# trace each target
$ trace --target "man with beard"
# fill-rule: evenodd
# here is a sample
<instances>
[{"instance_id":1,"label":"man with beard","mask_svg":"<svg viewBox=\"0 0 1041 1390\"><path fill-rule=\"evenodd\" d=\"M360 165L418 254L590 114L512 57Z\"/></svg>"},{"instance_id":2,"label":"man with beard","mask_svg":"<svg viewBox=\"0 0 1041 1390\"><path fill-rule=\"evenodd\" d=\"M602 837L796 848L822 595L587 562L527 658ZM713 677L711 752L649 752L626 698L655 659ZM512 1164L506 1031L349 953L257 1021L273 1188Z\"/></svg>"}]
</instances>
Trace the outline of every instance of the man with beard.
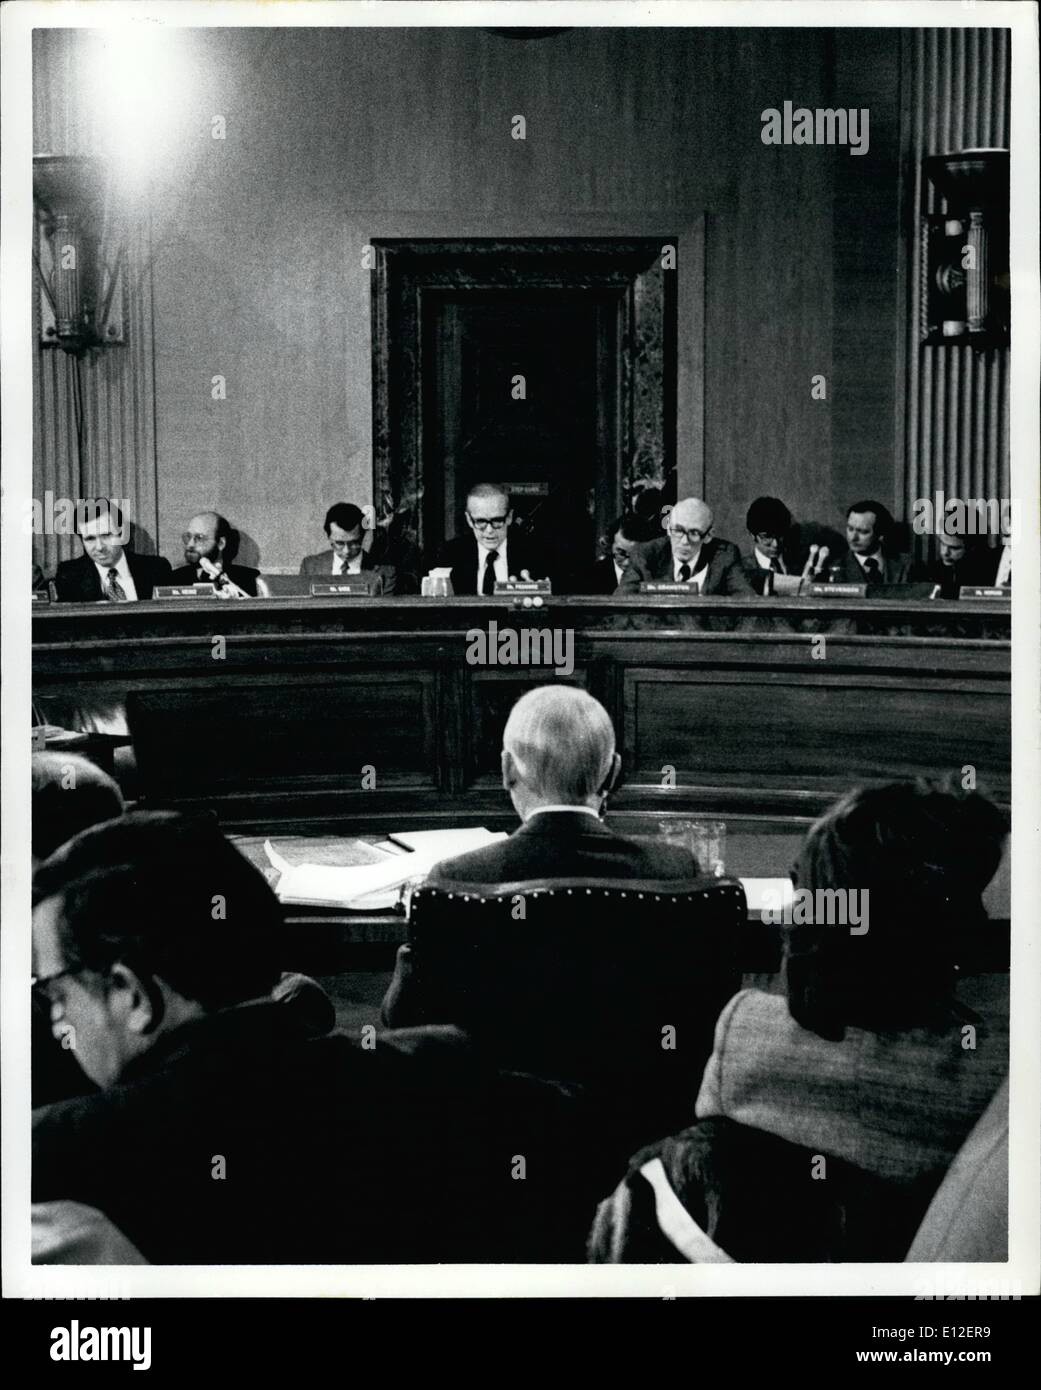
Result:
<instances>
[{"instance_id":1,"label":"man with beard","mask_svg":"<svg viewBox=\"0 0 1041 1390\"><path fill-rule=\"evenodd\" d=\"M229 521L214 511L205 511L193 516L182 536L186 564L174 570L170 582L177 584L192 584L198 582L214 582L219 591L232 583L248 597L256 597L259 573L256 569L230 564L226 556L233 533ZM218 572L216 576L205 567L204 560Z\"/></svg>"}]
</instances>

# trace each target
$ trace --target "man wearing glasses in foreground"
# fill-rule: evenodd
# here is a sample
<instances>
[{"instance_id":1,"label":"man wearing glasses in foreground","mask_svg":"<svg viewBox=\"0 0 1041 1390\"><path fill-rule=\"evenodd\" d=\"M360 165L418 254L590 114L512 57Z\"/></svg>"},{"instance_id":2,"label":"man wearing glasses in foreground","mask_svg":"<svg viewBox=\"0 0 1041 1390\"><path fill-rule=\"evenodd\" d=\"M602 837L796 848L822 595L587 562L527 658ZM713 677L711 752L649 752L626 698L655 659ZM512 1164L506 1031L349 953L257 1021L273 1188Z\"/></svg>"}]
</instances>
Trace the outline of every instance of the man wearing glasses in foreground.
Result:
<instances>
[{"instance_id":1,"label":"man wearing glasses in foreground","mask_svg":"<svg viewBox=\"0 0 1041 1390\"><path fill-rule=\"evenodd\" d=\"M446 543L438 557L437 567L450 569L454 595L493 594L496 581L551 578L545 558L530 539L510 529L513 517L509 495L501 485L480 482L467 495L465 516L468 533Z\"/></svg>"},{"instance_id":2,"label":"man wearing glasses in foreground","mask_svg":"<svg viewBox=\"0 0 1041 1390\"><path fill-rule=\"evenodd\" d=\"M665 537L634 547L616 592L620 594L638 593L641 584L650 581L683 583L690 588L692 595L722 595L755 597L755 591L744 574L739 551L733 543L712 537L713 513L706 503L696 497L678 501L663 523Z\"/></svg>"}]
</instances>

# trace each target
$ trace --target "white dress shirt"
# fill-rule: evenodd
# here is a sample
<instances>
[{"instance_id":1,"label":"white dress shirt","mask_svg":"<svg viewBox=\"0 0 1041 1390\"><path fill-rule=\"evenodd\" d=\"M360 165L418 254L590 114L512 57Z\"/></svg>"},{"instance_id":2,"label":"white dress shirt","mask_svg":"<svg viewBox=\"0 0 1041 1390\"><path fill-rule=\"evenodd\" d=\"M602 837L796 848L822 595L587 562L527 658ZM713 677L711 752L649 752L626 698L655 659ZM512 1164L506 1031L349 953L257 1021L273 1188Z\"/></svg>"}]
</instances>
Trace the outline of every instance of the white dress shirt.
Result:
<instances>
[{"instance_id":1,"label":"white dress shirt","mask_svg":"<svg viewBox=\"0 0 1041 1390\"><path fill-rule=\"evenodd\" d=\"M615 561L613 561L613 565L616 577L616 585L621 583L622 576L625 571L626 566L621 566Z\"/></svg>"},{"instance_id":2,"label":"white dress shirt","mask_svg":"<svg viewBox=\"0 0 1041 1390\"><path fill-rule=\"evenodd\" d=\"M758 566L763 569L773 571L773 561L767 556L756 546L754 550L756 561ZM778 570L773 572L778 572L784 574L788 573L782 557L778 556L777 559Z\"/></svg>"},{"instance_id":3,"label":"white dress shirt","mask_svg":"<svg viewBox=\"0 0 1041 1390\"><path fill-rule=\"evenodd\" d=\"M1004 586L1011 583L1012 556L1012 548L1011 544L1005 544L1003 548L994 582L995 587Z\"/></svg>"},{"instance_id":4,"label":"white dress shirt","mask_svg":"<svg viewBox=\"0 0 1041 1390\"><path fill-rule=\"evenodd\" d=\"M496 582L506 582L510 576L507 554L507 543L505 539L497 548L498 554L493 566ZM490 552L478 545L478 561L476 583L476 592L479 596L483 592L482 588L487 558Z\"/></svg>"},{"instance_id":5,"label":"white dress shirt","mask_svg":"<svg viewBox=\"0 0 1041 1390\"><path fill-rule=\"evenodd\" d=\"M95 567L98 573L103 595L107 594L109 586L109 572L113 567L116 571L117 578L129 601L137 601L138 597L137 590L130 572L125 551L114 566L101 565L94 561Z\"/></svg>"},{"instance_id":6,"label":"white dress shirt","mask_svg":"<svg viewBox=\"0 0 1041 1390\"><path fill-rule=\"evenodd\" d=\"M362 553L350 558L334 553L332 572L333 576L345 574L360 574L362 570Z\"/></svg>"},{"instance_id":7,"label":"white dress shirt","mask_svg":"<svg viewBox=\"0 0 1041 1390\"><path fill-rule=\"evenodd\" d=\"M681 562L674 559L674 582L684 583L696 593L700 594L707 574L708 561L703 556L703 548L699 548L692 560ZM691 571L690 577L684 581L680 572L683 564L688 565Z\"/></svg>"},{"instance_id":8,"label":"white dress shirt","mask_svg":"<svg viewBox=\"0 0 1041 1390\"><path fill-rule=\"evenodd\" d=\"M554 813L561 812L577 812L586 814L598 820L600 819L599 812L590 807L584 805L564 804L551 804L537 807L527 815L526 821L538 814L550 812Z\"/></svg>"}]
</instances>

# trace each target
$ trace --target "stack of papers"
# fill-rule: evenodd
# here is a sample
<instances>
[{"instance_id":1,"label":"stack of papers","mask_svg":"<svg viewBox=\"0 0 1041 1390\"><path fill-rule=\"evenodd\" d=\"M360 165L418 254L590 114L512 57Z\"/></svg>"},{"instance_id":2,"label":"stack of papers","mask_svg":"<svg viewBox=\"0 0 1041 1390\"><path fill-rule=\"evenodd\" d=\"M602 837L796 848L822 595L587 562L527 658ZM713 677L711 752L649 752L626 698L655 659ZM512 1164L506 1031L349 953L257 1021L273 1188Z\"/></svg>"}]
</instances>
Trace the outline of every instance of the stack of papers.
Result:
<instances>
[{"instance_id":1,"label":"stack of papers","mask_svg":"<svg viewBox=\"0 0 1041 1390\"><path fill-rule=\"evenodd\" d=\"M344 867L325 864L291 864L266 840L264 846L268 859L281 876L275 890L281 902L289 904L378 911L395 906L404 885L424 880L437 862L445 858L507 838L504 832L496 833L480 827L471 829L423 832L401 832L390 837L398 844L416 844L412 852L389 855L377 863Z\"/></svg>"}]
</instances>

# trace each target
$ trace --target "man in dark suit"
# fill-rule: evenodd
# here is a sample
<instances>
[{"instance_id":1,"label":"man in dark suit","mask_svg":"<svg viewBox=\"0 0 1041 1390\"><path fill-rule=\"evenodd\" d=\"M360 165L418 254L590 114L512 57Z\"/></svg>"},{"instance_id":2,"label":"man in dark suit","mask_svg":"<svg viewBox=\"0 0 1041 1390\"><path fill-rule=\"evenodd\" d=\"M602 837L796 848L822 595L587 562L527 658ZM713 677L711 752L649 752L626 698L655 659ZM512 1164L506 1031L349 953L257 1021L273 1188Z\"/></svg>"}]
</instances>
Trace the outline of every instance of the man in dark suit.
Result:
<instances>
[{"instance_id":1,"label":"man in dark suit","mask_svg":"<svg viewBox=\"0 0 1041 1390\"><path fill-rule=\"evenodd\" d=\"M611 524L606 539L609 544L609 553L589 567L579 579L574 592L585 594L614 595L635 546L645 539L646 533L643 523L633 513L625 513Z\"/></svg>"},{"instance_id":2,"label":"man in dark suit","mask_svg":"<svg viewBox=\"0 0 1041 1390\"><path fill-rule=\"evenodd\" d=\"M364 519L361 510L354 504L339 502L330 507L325 517L324 528L330 543L330 549L304 557L300 569L301 576L330 577L364 573L378 575L382 585L380 592L384 595L393 595L396 589L396 569L390 564L374 564L369 554L363 549L364 535Z\"/></svg>"},{"instance_id":3,"label":"man in dark suit","mask_svg":"<svg viewBox=\"0 0 1041 1390\"><path fill-rule=\"evenodd\" d=\"M663 522L664 537L635 547L617 590L619 594L638 593L641 584L650 581L678 582L689 586L692 595L724 595L754 597L755 591L744 573L738 548L728 541L712 537L713 513L706 503L697 498L687 498L677 503Z\"/></svg>"},{"instance_id":4,"label":"man in dark suit","mask_svg":"<svg viewBox=\"0 0 1041 1390\"><path fill-rule=\"evenodd\" d=\"M684 879L697 875L697 866L689 852L668 843L629 840L609 829L599 816L621 767L610 718L602 705L582 689L553 684L528 691L512 709L504 731L501 761L503 784L523 824L507 839L438 864L427 882L487 884L565 877ZM410 946L398 949L395 973L383 1003L383 1019L390 1026L406 1026L423 1012L423 979L414 973Z\"/></svg>"},{"instance_id":5,"label":"man in dark suit","mask_svg":"<svg viewBox=\"0 0 1041 1390\"><path fill-rule=\"evenodd\" d=\"M538 548L524 536L511 530L513 515L508 492L499 484L481 483L472 488L467 496L465 516L469 534L448 541L439 554L436 567L450 569L453 592L457 595L493 594L495 583L513 579L531 579L552 578L547 561Z\"/></svg>"},{"instance_id":6,"label":"man in dark suit","mask_svg":"<svg viewBox=\"0 0 1041 1390\"><path fill-rule=\"evenodd\" d=\"M124 602L151 599L156 585L171 582L171 570L168 561L161 557L140 556L127 549L129 527L118 506L103 499L89 499L77 511L77 528L85 553L76 559L58 564L54 582L57 600L67 602Z\"/></svg>"},{"instance_id":7,"label":"man in dark suit","mask_svg":"<svg viewBox=\"0 0 1041 1390\"><path fill-rule=\"evenodd\" d=\"M227 519L214 511L204 511L192 517L182 538L186 564L173 571L171 583L180 584L192 584L198 582L213 582L219 590L230 596L232 585L248 597L256 597L259 570L229 563L232 541L235 534Z\"/></svg>"},{"instance_id":8,"label":"man in dark suit","mask_svg":"<svg viewBox=\"0 0 1041 1390\"><path fill-rule=\"evenodd\" d=\"M996 563L994 553L979 543L975 538L955 534L945 528L937 533L937 557L932 563L923 567L918 576L922 581L932 583L939 588L938 598L957 599L961 585L990 585L993 581Z\"/></svg>"},{"instance_id":9,"label":"man in dark suit","mask_svg":"<svg viewBox=\"0 0 1041 1390\"><path fill-rule=\"evenodd\" d=\"M281 908L261 874L204 817L139 812L84 832L38 867L34 881L33 954L35 992L46 1001L53 1030L74 1029L74 1057L100 1090L33 1111L33 1202L78 1202L102 1212L148 1262L169 1264L509 1262L513 1260L579 1261L592 1210L592 1149L583 1149L584 1127L569 1097L542 1082L499 1075L452 1029L425 1029L358 1042L307 1010L273 997L284 949ZM511 1153L530 1153L528 1182L503 1182Z\"/></svg>"},{"instance_id":10,"label":"man in dark suit","mask_svg":"<svg viewBox=\"0 0 1041 1390\"><path fill-rule=\"evenodd\" d=\"M758 595L772 592L773 575L799 575L801 566L791 543L792 531L792 519L790 511L780 499L763 496L752 501L746 516L746 525L752 540L752 551L742 559L744 573Z\"/></svg>"},{"instance_id":11,"label":"man in dark suit","mask_svg":"<svg viewBox=\"0 0 1041 1390\"><path fill-rule=\"evenodd\" d=\"M911 563L906 557L888 554L888 545L893 534L894 524L891 514L881 503L869 499L854 503L847 511L846 533L849 550L831 572L833 582L866 584L871 588L887 585L907 584L910 580Z\"/></svg>"}]
</instances>

